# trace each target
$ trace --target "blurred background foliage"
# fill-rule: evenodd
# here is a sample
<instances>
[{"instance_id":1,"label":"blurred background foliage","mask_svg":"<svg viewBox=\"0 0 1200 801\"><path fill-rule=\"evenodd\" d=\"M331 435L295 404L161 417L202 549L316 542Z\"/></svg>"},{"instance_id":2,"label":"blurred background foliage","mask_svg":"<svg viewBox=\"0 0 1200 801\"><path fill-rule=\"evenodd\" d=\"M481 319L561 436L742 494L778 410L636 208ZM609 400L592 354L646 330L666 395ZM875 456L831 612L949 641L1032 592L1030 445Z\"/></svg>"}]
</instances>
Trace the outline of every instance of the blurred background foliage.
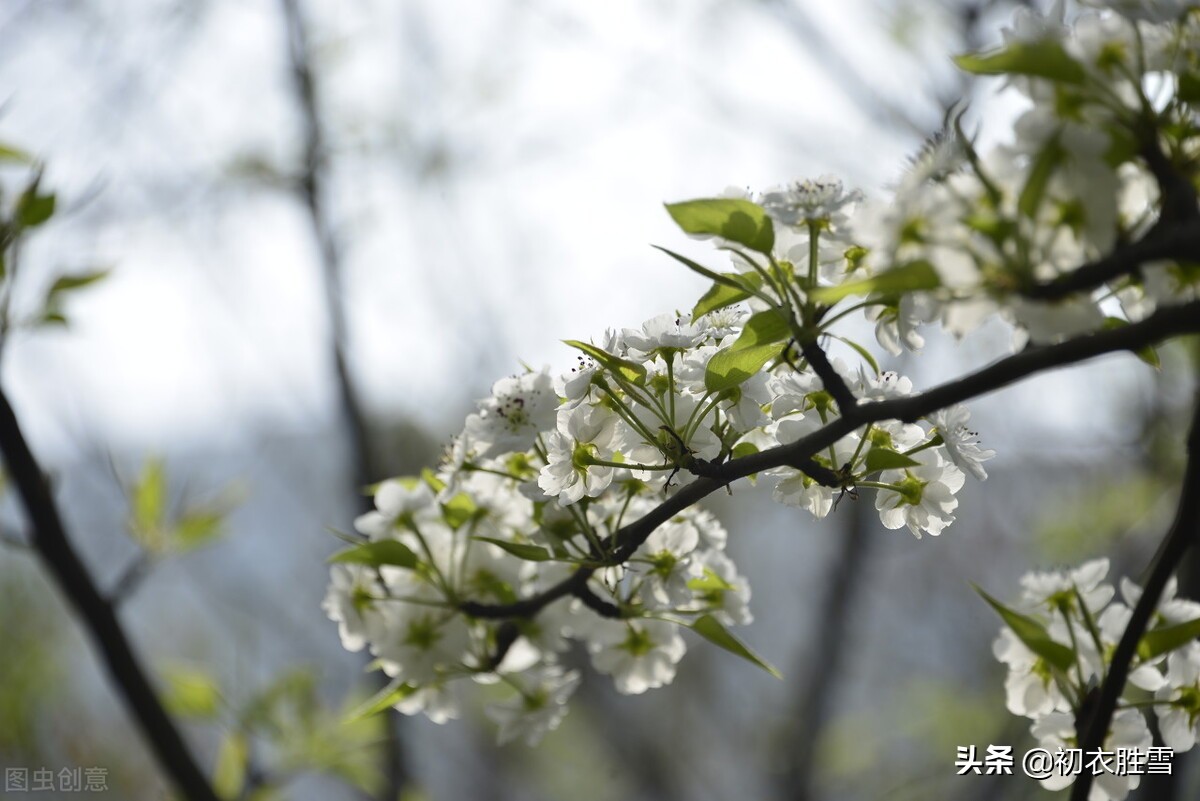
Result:
<instances>
[{"instance_id":1,"label":"blurred background foliage","mask_svg":"<svg viewBox=\"0 0 1200 801\"><path fill-rule=\"evenodd\" d=\"M938 799L1027 799L1042 792L1021 777L954 776L956 745L1031 744L1024 726L1003 710L1002 670L989 653L998 625L967 582L1010 598L1023 571L1111 554L1116 575L1138 576L1169 519L1181 465L1182 417L1198 361L1195 347L1164 350L1161 371L1119 355L977 401L973 423L997 452L988 484L964 490L958 523L940 539L918 542L878 526L866 497L819 525L744 485L712 504L732 533L730 551L753 584L756 621L744 636L786 675L782 683L695 642L674 685L645 697L623 698L589 675L565 724L537 749L497 746L479 707L451 725L350 715L376 687L319 611L333 537L363 507L362 485L428 465L494 379L527 362L568 364L561 338L590 336L690 302L703 289L644 246L676 239L659 202L830 172L877 193L956 100L970 99L973 119L1001 132L1013 110L992 85L969 86L950 69L949 54L995 41L1017 3L998 0L859 0L827 7L790 0L708 0L604 3L299 0L12 0L0 6L0 136L4 213L29 229L3 277L3 377L95 580L106 590L218 791L228 799ZM28 551L18 505L6 494L0 534L0 767L106 767L111 799L162 799L167 789L70 615ZM922 358L887 363L926 386L1004 352L1009 335L997 326L958 346L934 339ZM1141 799L1194 798L1197 771L1181 760L1175 780L1145 786ZM1194 565L1182 584L1200 598Z\"/></svg>"}]
</instances>

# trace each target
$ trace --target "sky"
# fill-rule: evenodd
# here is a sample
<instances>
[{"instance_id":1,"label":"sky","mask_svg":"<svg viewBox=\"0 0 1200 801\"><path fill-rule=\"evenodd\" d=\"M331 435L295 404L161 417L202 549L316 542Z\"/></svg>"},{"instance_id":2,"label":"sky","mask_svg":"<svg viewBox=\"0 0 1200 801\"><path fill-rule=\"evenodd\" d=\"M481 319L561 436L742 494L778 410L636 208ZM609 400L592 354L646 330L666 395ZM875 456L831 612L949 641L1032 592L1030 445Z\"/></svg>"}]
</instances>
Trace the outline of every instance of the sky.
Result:
<instances>
[{"instance_id":1,"label":"sky","mask_svg":"<svg viewBox=\"0 0 1200 801\"><path fill-rule=\"evenodd\" d=\"M918 138L885 129L840 90L837 69L811 53L779 18L748 3L459 3L309 3L334 156L332 215L346 248L346 294L352 363L373 410L447 428L499 377L529 364L565 364L572 357L560 339L597 337L608 326L633 326L660 312L689 306L706 287L648 245L661 244L722 264L720 257L676 232L661 203L831 173L874 192L895 177ZM277 3L210 0L206 3L122 2L99 11L65 2L17 5L0 23L0 136L46 160L48 185L60 188L63 219L30 249L23 296L34 305L55 272L110 267L113 277L70 303L71 329L25 336L9 352L6 368L21 408L35 407L35 438L50 447L68 446L81 432L150 444L163 439L227 437L233 420L298 426L332 413L333 393L321 283L308 224L294 196L271 185L295 161L297 128ZM848 50L869 85L935 125L940 117L917 65L876 25L887 17L870 2L811 8L812 23Z\"/></svg>"}]
</instances>

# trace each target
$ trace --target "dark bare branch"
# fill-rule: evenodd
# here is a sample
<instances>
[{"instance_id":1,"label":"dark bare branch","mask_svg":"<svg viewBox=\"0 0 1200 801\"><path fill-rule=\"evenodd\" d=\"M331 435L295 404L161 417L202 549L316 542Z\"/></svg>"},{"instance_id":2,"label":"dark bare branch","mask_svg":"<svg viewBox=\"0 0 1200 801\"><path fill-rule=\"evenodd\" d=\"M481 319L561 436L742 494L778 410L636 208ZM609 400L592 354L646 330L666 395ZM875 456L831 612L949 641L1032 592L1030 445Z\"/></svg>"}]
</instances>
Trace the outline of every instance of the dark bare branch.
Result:
<instances>
[{"instance_id":1,"label":"dark bare branch","mask_svg":"<svg viewBox=\"0 0 1200 801\"><path fill-rule=\"evenodd\" d=\"M124 698L126 706L163 771L186 801L219 801L204 773L194 759L177 728L162 706L111 605L98 589L70 541L42 470L31 451L5 394L0 390L0 449L27 516L32 531L31 544L86 628L107 669L111 680Z\"/></svg>"}]
</instances>

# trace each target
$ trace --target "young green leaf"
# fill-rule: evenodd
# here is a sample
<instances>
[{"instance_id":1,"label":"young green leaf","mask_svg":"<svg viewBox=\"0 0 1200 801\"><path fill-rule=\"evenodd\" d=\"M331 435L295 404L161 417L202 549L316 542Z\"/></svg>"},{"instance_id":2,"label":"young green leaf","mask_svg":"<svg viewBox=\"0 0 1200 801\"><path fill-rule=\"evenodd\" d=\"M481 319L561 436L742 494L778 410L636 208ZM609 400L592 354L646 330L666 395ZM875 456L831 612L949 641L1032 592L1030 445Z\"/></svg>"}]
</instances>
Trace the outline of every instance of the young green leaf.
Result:
<instances>
[{"instance_id":1,"label":"young green leaf","mask_svg":"<svg viewBox=\"0 0 1200 801\"><path fill-rule=\"evenodd\" d=\"M240 797L245 786L249 756L249 743L245 733L235 731L230 733L224 738L219 747L213 774L213 791L222 798L232 800Z\"/></svg>"},{"instance_id":2,"label":"young green leaf","mask_svg":"<svg viewBox=\"0 0 1200 801\"><path fill-rule=\"evenodd\" d=\"M417 688L398 679L397 679L368 699L349 713L346 717L347 721L355 721L374 716L392 707L414 693Z\"/></svg>"},{"instance_id":3,"label":"young green leaf","mask_svg":"<svg viewBox=\"0 0 1200 801\"><path fill-rule=\"evenodd\" d=\"M544 548L535 545L519 543L485 536L476 536L472 539L492 544L522 560L539 562L553 559L552 554Z\"/></svg>"},{"instance_id":4,"label":"young green leaf","mask_svg":"<svg viewBox=\"0 0 1200 801\"><path fill-rule=\"evenodd\" d=\"M163 698L164 706L174 715L194 719L210 719L216 716L219 710L220 692L214 679L206 671L196 668L180 666L171 666L162 671L166 687Z\"/></svg>"},{"instance_id":5,"label":"young green leaf","mask_svg":"<svg viewBox=\"0 0 1200 801\"><path fill-rule=\"evenodd\" d=\"M641 365L618 357L596 346L576 340L564 340L565 344L578 349L590 356L609 373L618 374L627 380L639 385L645 382L646 374L646 369Z\"/></svg>"},{"instance_id":6,"label":"young green leaf","mask_svg":"<svg viewBox=\"0 0 1200 801\"><path fill-rule=\"evenodd\" d=\"M42 195L30 190L21 195L17 205L16 212L17 222L24 228L33 228L47 221L54 213L56 205L55 195L51 194Z\"/></svg>"},{"instance_id":7,"label":"young green leaf","mask_svg":"<svg viewBox=\"0 0 1200 801\"><path fill-rule=\"evenodd\" d=\"M1043 78L1067 84L1082 84L1086 78L1084 67L1070 56L1059 42L1046 38L1037 41L1027 42L1013 42L1003 48L984 54L968 54L955 57L954 61L964 71L979 75L1021 75Z\"/></svg>"},{"instance_id":8,"label":"young green leaf","mask_svg":"<svg viewBox=\"0 0 1200 801\"><path fill-rule=\"evenodd\" d=\"M919 465L919 462L890 448L882 447L874 447L867 453L865 460L866 472L871 473L883 470L900 469Z\"/></svg>"},{"instance_id":9,"label":"young green leaf","mask_svg":"<svg viewBox=\"0 0 1200 801\"><path fill-rule=\"evenodd\" d=\"M747 200L728 198L702 199L670 204L666 204L667 211L684 232L691 234L718 236L729 241L737 243L759 253L770 254L774 243L774 232L771 220L760 206Z\"/></svg>"},{"instance_id":10,"label":"young green leaf","mask_svg":"<svg viewBox=\"0 0 1200 801\"><path fill-rule=\"evenodd\" d=\"M1157 628L1146 632L1138 643L1138 655L1142 661L1147 661L1166 653L1175 650L1200 637L1200 618L1184 623Z\"/></svg>"},{"instance_id":11,"label":"young green leaf","mask_svg":"<svg viewBox=\"0 0 1200 801\"><path fill-rule=\"evenodd\" d=\"M777 342L741 349L732 346L714 354L709 361L705 373L705 388L711 392L719 392L739 386L760 370L769 361L779 355L787 343Z\"/></svg>"},{"instance_id":12,"label":"young green leaf","mask_svg":"<svg viewBox=\"0 0 1200 801\"><path fill-rule=\"evenodd\" d=\"M719 647L744 659L756 665L769 673L774 677L783 679L779 671L756 654L730 632L718 621L710 615L703 615L690 625L693 631Z\"/></svg>"},{"instance_id":13,"label":"young green leaf","mask_svg":"<svg viewBox=\"0 0 1200 801\"><path fill-rule=\"evenodd\" d=\"M940 278L932 265L926 261L915 261L879 274L870 278L846 283L838 286L813 288L810 293L812 299L825 304L833 304L851 295L867 295L875 293L882 295L898 295L915 291L935 289L941 285Z\"/></svg>"},{"instance_id":14,"label":"young green leaf","mask_svg":"<svg viewBox=\"0 0 1200 801\"><path fill-rule=\"evenodd\" d=\"M778 342L791 338L791 328L787 312L782 309L768 309L754 314L747 320L740 335L732 346L732 350L745 350L760 346Z\"/></svg>"},{"instance_id":15,"label":"young green leaf","mask_svg":"<svg viewBox=\"0 0 1200 801\"><path fill-rule=\"evenodd\" d=\"M475 517L479 512L479 508L468 494L460 492L447 502L441 505L445 522L453 529L457 529Z\"/></svg>"},{"instance_id":16,"label":"young green leaf","mask_svg":"<svg viewBox=\"0 0 1200 801\"><path fill-rule=\"evenodd\" d=\"M374 567L389 565L412 569L418 565L418 557L409 547L396 540L381 540L360 545L341 551L328 559L330 563L362 564Z\"/></svg>"},{"instance_id":17,"label":"young green leaf","mask_svg":"<svg viewBox=\"0 0 1200 801\"><path fill-rule=\"evenodd\" d=\"M1040 622L1007 607L989 595L978 586L972 585L976 591L1000 616L1004 622L1025 645L1037 655L1059 670L1066 671L1074 664L1075 655L1071 648L1053 640L1046 629Z\"/></svg>"}]
</instances>

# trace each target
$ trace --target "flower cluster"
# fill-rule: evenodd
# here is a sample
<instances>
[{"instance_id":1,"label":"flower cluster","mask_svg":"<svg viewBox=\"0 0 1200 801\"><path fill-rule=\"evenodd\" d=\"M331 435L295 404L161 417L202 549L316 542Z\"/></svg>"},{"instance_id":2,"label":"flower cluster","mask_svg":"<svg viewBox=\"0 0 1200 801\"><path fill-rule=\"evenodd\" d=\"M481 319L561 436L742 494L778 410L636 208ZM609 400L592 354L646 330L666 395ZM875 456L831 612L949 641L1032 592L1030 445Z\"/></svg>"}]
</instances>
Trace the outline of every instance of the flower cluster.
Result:
<instances>
[{"instance_id":1,"label":"flower cluster","mask_svg":"<svg viewBox=\"0 0 1200 801\"><path fill-rule=\"evenodd\" d=\"M580 676L562 658L575 642L624 694L669 684L686 649L681 627L770 670L727 627L750 622L750 588L724 550L726 532L696 501L742 477L767 483L775 500L821 517L869 489L884 527L937 536L953 522L967 473L982 481L993 451L982 448L961 404L902 420L884 418L913 392L910 380L882 369L868 348L846 337L837 325L855 312L874 323L878 343L892 354L923 346L922 325L935 321L959 335L993 315L1014 323L1018 341L1044 342L1138 321L1163 305L1196 298L1200 274L1193 264L1163 258L1121 272L1080 266L1140 243L1169 253L1175 217L1199 215L1191 182L1170 180L1198 156L1191 103L1200 96L1200 25L1164 2L1156 13L1088 12L1067 26L1059 9L1042 18L1022 9L1000 50L958 60L968 72L1001 75L1030 101L1011 142L980 156L958 122L927 146L886 203L872 204L828 175L771 189L669 204L666 209L686 234L712 241L734 264L723 273L664 249L666 254L713 283L689 311L659 315L637 327L609 331L597 341L567 341L580 355L566 374L533 369L497 382L434 470L377 486L374 511L357 520L351 548L337 555L325 607L349 650L368 649L394 683L369 706L453 718L464 685L500 685L510 692L490 709L504 739L534 740L560 723ZM1030 603L1050 603L1044 625L1061 665L1019 639L1005 638L1002 658L1012 666L1010 707L1035 716L1048 733L1079 698L1068 690L1103 672L1104 638L1117 608L1090 574L1032 581ZM1193 683L1200 668L1182 656L1166 672ZM1139 665L1137 676L1162 675L1161 661Z\"/></svg>"},{"instance_id":2,"label":"flower cluster","mask_svg":"<svg viewBox=\"0 0 1200 801\"><path fill-rule=\"evenodd\" d=\"M1007 708L1014 714L1032 719L1031 732L1045 749L1078 748L1080 717L1109 670L1112 655L1142 594L1141 588L1127 579L1121 579L1119 600L1113 586L1105 581L1109 570L1108 559L1096 559L1071 570L1028 573L1022 580L1023 595L1012 609L988 598L1007 624L993 644L994 655L1009 668L1005 684ZM1153 741L1143 711L1153 708L1164 744L1181 753L1193 747L1200 731L1200 603L1176 598L1173 578L1163 592L1150 626L1142 638L1103 748L1149 749ZM1119 801L1138 785L1138 775L1098 774L1090 798L1100 801ZM1061 771L1042 781L1052 791L1072 784L1075 775Z\"/></svg>"},{"instance_id":3,"label":"flower cluster","mask_svg":"<svg viewBox=\"0 0 1200 801\"><path fill-rule=\"evenodd\" d=\"M956 118L948 131L931 141L888 199L870 205L852 221L851 233L867 251L863 269L874 274L909 272L914 290L873 308L879 342L893 353L922 347L921 324L937 321L959 337L996 314L1017 326L1016 345L1058 341L1077 334L1142 319L1158 308L1200 297L1200 273L1193 264L1166 259L1147 261L1134 273L1097 277L1074 292L1056 291L1079 268L1129 243L1168 236L1174 221L1159 208L1195 208L1195 191L1186 184L1165 182L1173 196L1163 197L1165 165L1195 159L1196 143L1190 134L1168 133L1194 130L1194 94L1190 88L1200 55L1200 23L1190 2L1094 2L1116 10L1086 11L1067 25L1061 0L1046 16L1020 8L1000 50L961 57L958 65L973 73L1006 76L1005 88L1023 95L1029 106L1015 122L1012 140L978 154Z\"/></svg>"}]
</instances>

